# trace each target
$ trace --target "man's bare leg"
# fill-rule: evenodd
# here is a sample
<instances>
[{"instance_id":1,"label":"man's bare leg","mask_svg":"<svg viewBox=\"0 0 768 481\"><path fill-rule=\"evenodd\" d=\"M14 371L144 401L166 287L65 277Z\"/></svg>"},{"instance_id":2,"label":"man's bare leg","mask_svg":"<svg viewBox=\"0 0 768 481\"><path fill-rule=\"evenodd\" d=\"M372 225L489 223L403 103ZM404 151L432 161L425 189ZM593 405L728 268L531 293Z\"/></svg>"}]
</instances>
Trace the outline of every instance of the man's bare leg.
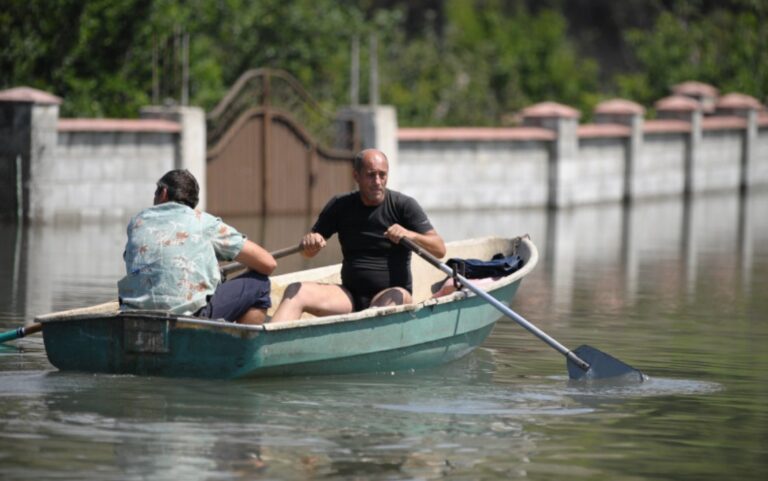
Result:
<instances>
[{"instance_id":1,"label":"man's bare leg","mask_svg":"<svg viewBox=\"0 0 768 481\"><path fill-rule=\"evenodd\" d=\"M339 285L307 282L290 284L286 289L281 302L270 322L280 322L299 319L304 311L317 316L351 313L353 309L353 304L351 296L346 290Z\"/></svg>"},{"instance_id":2,"label":"man's bare leg","mask_svg":"<svg viewBox=\"0 0 768 481\"><path fill-rule=\"evenodd\" d=\"M239 318L236 321L236 323L243 324L247 324L256 325L263 324L266 318L266 309L251 308Z\"/></svg>"},{"instance_id":3,"label":"man's bare leg","mask_svg":"<svg viewBox=\"0 0 768 481\"><path fill-rule=\"evenodd\" d=\"M407 290L399 287L392 288L386 289L375 295L370 304L371 307L393 306L398 305L407 304L412 302L412 296Z\"/></svg>"}]
</instances>

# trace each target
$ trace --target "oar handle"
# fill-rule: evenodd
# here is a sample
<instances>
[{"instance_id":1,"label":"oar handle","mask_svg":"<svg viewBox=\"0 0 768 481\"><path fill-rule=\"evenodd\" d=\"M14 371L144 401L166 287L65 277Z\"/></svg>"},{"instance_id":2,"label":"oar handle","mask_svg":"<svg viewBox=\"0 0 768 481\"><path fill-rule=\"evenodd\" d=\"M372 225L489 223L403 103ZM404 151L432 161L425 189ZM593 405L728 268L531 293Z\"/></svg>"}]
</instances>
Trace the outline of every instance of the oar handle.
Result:
<instances>
[{"instance_id":1,"label":"oar handle","mask_svg":"<svg viewBox=\"0 0 768 481\"><path fill-rule=\"evenodd\" d=\"M590 368L590 364L585 361L563 345L489 294L485 291L478 287L461 275L455 272L449 267L423 248L412 241L404 237L399 242L431 264L443 272L451 276L455 276L461 284L491 304L497 309L562 354L578 366L585 371Z\"/></svg>"},{"instance_id":2,"label":"oar handle","mask_svg":"<svg viewBox=\"0 0 768 481\"><path fill-rule=\"evenodd\" d=\"M302 251L304 247L300 244L280 249L269 253L276 259L283 257ZM248 267L239 262L232 262L221 267L222 276L226 277L234 273L247 268Z\"/></svg>"},{"instance_id":3,"label":"oar handle","mask_svg":"<svg viewBox=\"0 0 768 481\"><path fill-rule=\"evenodd\" d=\"M407 238L404 237L400 239L399 243L405 245L409 249L440 270L449 275L453 275L453 270L430 253L414 242Z\"/></svg>"},{"instance_id":4,"label":"oar handle","mask_svg":"<svg viewBox=\"0 0 768 481\"><path fill-rule=\"evenodd\" d=\"M39 332L42 328L42 323L34 323L29 325L20 327L16 329L9 331L0 334L0 344L8 341L17 339L22 338L28 335Z\"/></svg>"}]
</instances>

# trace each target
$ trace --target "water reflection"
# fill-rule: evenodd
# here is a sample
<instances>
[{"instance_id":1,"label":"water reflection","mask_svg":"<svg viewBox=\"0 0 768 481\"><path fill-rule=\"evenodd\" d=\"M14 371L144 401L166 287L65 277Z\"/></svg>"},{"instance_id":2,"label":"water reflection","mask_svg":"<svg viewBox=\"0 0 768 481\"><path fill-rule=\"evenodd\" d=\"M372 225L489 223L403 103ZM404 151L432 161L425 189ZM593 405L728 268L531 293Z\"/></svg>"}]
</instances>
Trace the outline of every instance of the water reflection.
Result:
<instances>
[{"instance_id":1,"label":"water reflection","mask_svg":"<svg viewBox=\"0 0 768 481\"><path fill-rule=\"evenodd\" d=\"M349 476L411 476L424 479L448 472L469 469L483 456L503 454L507 465L517 464L536 448L535 437L526 432L515 409L504 406L536 402L552 415L565 414L558 396L519 395L487 385L491 353L482 353L428 373L230 382L165 379L62 373L35 374L7 373L0 375L0 401L10 418L1 419L0 451L11 460L23 459L24 446L11 441L28 439L37 445L51 443L45 464L32 460L6 463L0 472L9 476L32 470L45 479L65 468L74 472L86 465L102 479L116 478L118 473L155 479L203 479L222 476L249 477L265 471L273 479L303 479L320 475L343 479ZM486 446L488 435L508 437L503 450L514 448L511 455ZM449 407L425 417L425 409L408 410L401 407L426 406L437 400ZM27 412L29 399L34 399L35 415L16 420L15 415ZM489 417L488 404L498 405L499 417ZM77 462L65 458L78 451ZM10 397L7 388L17 386Z\"/></svg>"},{"instance_id":2,"label":"water reflection","mask_svg":"<svg viewBox=\"0 0 768 481\"><path fill-rule=\"evenodd\" d=\"M525 283L542 283L551 298L534 300L524 296L517 301L532 309L546 305L554 305L557 312L569 312L580 304L590 304L594 310L614 314L649 300L670 305L678 303L681 298L691 300L698 288L715 289L732 300L738 289L750 289L756 246L765 246L768 239L768 194L759 192L746 198L731 194L701 196L689 199L671 198L625 206L615 204L590 206L555 212L550 211L450 213L432 213L431 217L439 230L452 240L472 236L529 233L541 251L542 263L537 273ZM718 279L715 285L697 286L697 278Z\"/></svg>"},{"instance_id":3,"label":"water reflection","mask_svg":"<svg viewBox=\"0 0 768 481\"><path fill-rule=\"evenodd\" d=\"M650 381L638 386L575 386L568 383L563 357L513 323L502 320L482 348L458 362L426 372L227 382L58 373L47 363L39 337L31 337L0 352L0 479L250 479L264 477L275 479L481 479L529 477L540 479L762 479L768 470L765 459L768 352L763 347L768 340L768 192L753 192L749 196L711 195L684 200L672 198L628 206L600 205L557 211L431 212L433 223L446 239L529 233L541 252L541 264L523 283L512 307L570 348L588 342L652 375ZM123 224L37 227L0 226L0 328L10 328L37 314L110 300L115 297L115 282L122 274ZM306 218L226 219L271 250L294 244L313 221ZM281 262L281 272L336 262L340 256L337 243L312 262L295 255Z\"/></svg>"},{"instance_id":4,"label":"water reflection","mask_svg":"<svg viewBox=\"0 0 768 481\"><path fill-rule=\"evenodd\" d=\"M661 299L678 298L681 292L693 297L701 269L721 280L719 290L738 286L750 289L755 246L765 245L768 229L765 224L768 210L768 194L757 193L747 197L732 195L709 195L685 200L673 198L624 207L618 204L590 206L556 212L536 209L474 212L430 212L435 227L448 240L491 235L515 235L528 233L540 249L542 263L533 281L545 283L552 298L536 302L551 303L563 312L574 308L574 298L581 296L582 273L603 273L590 289L598 306L612 312L650 296ZM115 283L123 274L121 255L125 240L124 224L102 225L93 224L25 227L10 224L0 225L0 240L4 248L0 251L0 303L4 319L25 319L50 311L114 299ZM303 217L273 217L268 219L252 218L232 218L227 220L259 243L272 250L295 244L314 219ZM310 261L296 254L280 261L279 273L339 262L340 254L338 243L333 241L328 249ZM651 286L654 292L643 292L641 286Z\"/></svg>"},{"instance_id":5,"label":"water reflection","mask_svg":"<svg viewBox=\"0 0 768 481\"><path fill-rule=\"evenodd\" d=\"M438 479L448 475L475 479L479 466L490 466L500 479L525 475L532 461L550 441L545 433L550 426L575 424L584 433L583 419L592 419L600 425L643 417L643 412L630 406L640 397L677 395L688 396L716 391L714 384L655 379L648 384L606 390L568 385L565 379L519 380L512 384L493 384L496 361L493 352L482 348L474 355L430 372L296 379L221 381L167 379L64 373L0 373L0 402L7 416L0 420L0 450L8 458L0 473L15 479L25 479L24 473L34 472L37 480L61 476L63 472L80 473L80 479L118 479L122 476L161 479L249 479L263 475L275 479L305 479L314 477L384 479L399 478ZM45 460L26 459L24 453L31 445L45 447Z\"/></svg>"}]
</instances>

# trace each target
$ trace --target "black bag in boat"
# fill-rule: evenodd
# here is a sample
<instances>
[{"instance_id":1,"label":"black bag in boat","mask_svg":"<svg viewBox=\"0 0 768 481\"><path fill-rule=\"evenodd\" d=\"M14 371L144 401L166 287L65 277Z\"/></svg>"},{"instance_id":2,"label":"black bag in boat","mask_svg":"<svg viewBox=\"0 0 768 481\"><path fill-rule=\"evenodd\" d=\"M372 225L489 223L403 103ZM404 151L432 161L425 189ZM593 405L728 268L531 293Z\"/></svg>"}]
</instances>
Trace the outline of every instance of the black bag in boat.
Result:
<instances>
[{"instance_id":1,"label":"black bag in boat","mask_svg":"<svg viewBox=\"0 0 768 481\"><path fill-rule=\"evenodd\" d=\"M468 259L452 258L447 260L446 264L455 272L468 279L477 279L491 277L503 277L513 273L522 267L524 263L522 258L518 255L514 255L506 257L499 253L493 256L491 260L487 261L476 259Z\"/></svg>"}]
</instances>

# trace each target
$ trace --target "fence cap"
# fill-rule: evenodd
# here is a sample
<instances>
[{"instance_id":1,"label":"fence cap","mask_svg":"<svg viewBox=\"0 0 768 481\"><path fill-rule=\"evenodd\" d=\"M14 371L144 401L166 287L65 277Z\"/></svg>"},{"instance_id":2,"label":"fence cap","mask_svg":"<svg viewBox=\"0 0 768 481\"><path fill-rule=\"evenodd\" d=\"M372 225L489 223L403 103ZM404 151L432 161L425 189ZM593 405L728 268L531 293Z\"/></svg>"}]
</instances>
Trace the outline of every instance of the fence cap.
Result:
<instances>
[{"instance_id":1,"label":"fence cap","mask_svg":"<svg viewBox=\"0 0 768 481\"><path fill-rule=\"evenodd\" d=\"M0 91L0 102L23 102L41 104L61 105L62 99L44 91L24 86L22 86Z\"/></svg>"},{"instance_id":2,"label":"fence cap","mask_svg":"<svg viewBox=\"0 0 768 481\"><path fill-rule=\"evenodd\" d=\"M598 114L625 115L643 115L645 112L645 108L636 102L624 99L617 98L604 101L598 104L594 112Z\"/></svg>"},{"instance_id":3,"label":"fence cap","mask_svg":"<svg viewBox=\"0 0 768 481\"><path fill-rule=\"evenodd\" d=\"M668 111L691 112L701 110L701 104L696 100L687 96L677 95L673 95L659 100L654 104L657 110L662 111Z\"/></svg>"},{"instance_id":4,"label":"fence cap","mask_svg":"<svg viewBox=\"0 0 768 481\"><path fill-rule=\"evenodd\" d=\"M178 122L161 119L111 119L89 118L80 118L68 119L59 119L57 130L64 132L146 132L177 133L181 131L181 127Z\"/></svg>"},{"instance_id":5,"label":"fence cap","mask_svg":"<svg viewBox=\"0 0 768 481\"><path fill-rule=\"evenodd\" d=\"M730 93L723 96L717 101L716 106L719 109L749 109L760 110L764 107L756 98L742 93Z\"/></svg>"},{"instance_id":6,"label":"fence cap","mask_svg":"<svg viewBox=\"0 0 768 481\"><path fill-rule=\"evenodd\" d=\"M643 129L644 133L659 134L688 133L691 131L691 123L685 121L669 119L655 119L653 120L649 120L644 123Z\"/></svg>"},{"instance_id":7,"label":"fence cap","mask_svg":"<svg viewBox=\"0 0 768 481\"><path fill-rule=\"evenodd\" d=\"M554 102L549 101L547 102L538 103L523 109L522 113L524 117L533 118L553 117L558 118L569 118L578 119L581 115L579 111L571 107Z\"/></svg>"},{"instance_id":8,"label":"fence cap","mask_svg":"<svg viewBox=\"0 0 768 481\"><path fill-rule=\"evenodd\" d=\"M516 141L555 140L555 135L551 130L533 127L494 128L474 127L431 127L427 128L398 128L398 141Z\"/></svg>"},{"instance_id":9,"label":"fence cap","mask_svg":"<svg viewBox=\"0 0 768 481\"><path fill-rule=\"evenodd\" d=\"M582 124L577 129L577 136L580 138L602 138L625 137L631 136L631 129L625 125L611 124Z\"/></svg>"},{"instance_id":10,"label":"fence cap","mask_svg":"<svg viewBox=\"0 0 768 481\"><path fill-rule=\"evenodd\" d=\"M718 89L713 86L712 85L697 81L685 81L672 87L673 94L678 95L695 96L700 97L704 96L709 97L716 97L718 94Z\"/></svg>"}]
</instances>

